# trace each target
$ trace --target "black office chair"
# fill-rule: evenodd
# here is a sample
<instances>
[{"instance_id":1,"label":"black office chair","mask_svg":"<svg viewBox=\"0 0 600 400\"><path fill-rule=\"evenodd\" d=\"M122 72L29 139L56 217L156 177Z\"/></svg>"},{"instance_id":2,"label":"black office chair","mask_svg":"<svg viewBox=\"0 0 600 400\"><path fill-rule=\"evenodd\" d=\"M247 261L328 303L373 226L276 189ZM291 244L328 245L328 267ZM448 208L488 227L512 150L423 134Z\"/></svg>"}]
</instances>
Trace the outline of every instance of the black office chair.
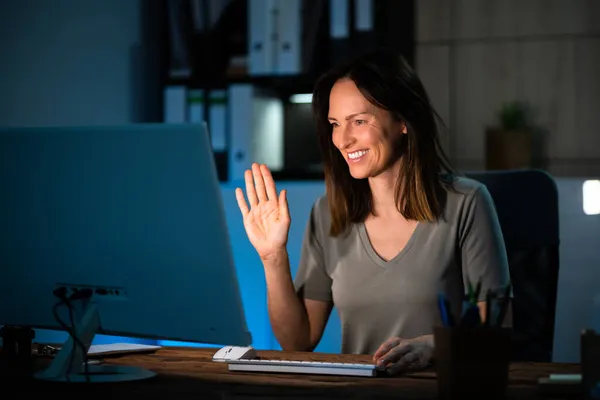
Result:
<instances>
[{"instance_id":1,"label":"black office chair","mask_svg":"<svg viewBox=\"0 0 600 400\"><path fill-rule=\"evenodd\" d=\"M486 185L495 203L507 250L513 290L513 328L514 332L513 361L533 361L548 362L552 360L553 343L559 264L559 235L558 192L553 178L542 170L514 170L512 171L491 171L466 173L465 176L478 180Z\"/></svg>"}]
</instances>

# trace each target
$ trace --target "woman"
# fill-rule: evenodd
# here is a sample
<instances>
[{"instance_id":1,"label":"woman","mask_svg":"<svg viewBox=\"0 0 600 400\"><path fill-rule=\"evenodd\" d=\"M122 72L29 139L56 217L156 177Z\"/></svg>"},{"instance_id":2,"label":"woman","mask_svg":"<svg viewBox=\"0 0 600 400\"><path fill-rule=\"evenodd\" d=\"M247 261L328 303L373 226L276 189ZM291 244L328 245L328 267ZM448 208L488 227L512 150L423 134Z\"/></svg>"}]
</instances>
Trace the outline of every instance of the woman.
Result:
<instances>
[{"instance_id":1,"label":"woman","mask_svg":"<svg viewBox=\"0 0 600 400\"><path fill-rule=\"evenodd\" d=\"M465 291L465 282L481 281L481 296L477 301L484 319L486 291L501 291L509 281L507 258L498 221L490 195L481 183L452 174L441 149L435 115L425 91L415 72L400 57L383 52L374 52L327 73L318 81L313 96L313 108L325 170L326 194L314 203L304 237L300 265L294 281L291 275L286 245L290 219L285 190L278 195L270 171L263 165L254 164L245 176L249 207L240 188L235 191L248 237L263 261L266 278L269 315L276 338L284 350L311 351L318 345L334 304L338 310L342 327L342 353L372 354L376 363L387 367L392 374L411 368L423 368L430 362L433 352L433 326L440 323L437 301L439 293L445 293L453 306L453 314L459 314Z\"/></svg>"}]
</instances>

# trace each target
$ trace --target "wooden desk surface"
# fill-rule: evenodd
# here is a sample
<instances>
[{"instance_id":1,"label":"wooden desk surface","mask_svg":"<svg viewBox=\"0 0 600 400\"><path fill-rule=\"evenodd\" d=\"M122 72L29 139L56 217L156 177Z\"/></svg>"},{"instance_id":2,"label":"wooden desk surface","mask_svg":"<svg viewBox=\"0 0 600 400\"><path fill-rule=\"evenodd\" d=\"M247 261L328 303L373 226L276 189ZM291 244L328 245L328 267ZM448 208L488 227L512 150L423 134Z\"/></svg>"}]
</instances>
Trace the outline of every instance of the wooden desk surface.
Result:
<instances>
[{"instance_id":1,"label":"wooden desk surface","mask_svg":"<svg viewBox=\"0 0 600 400\"><path fill-rule=\"evenodd\" d=\"M437 384L434 371L424 371L405 376L373 378L307 375L230 372L226 364L213 362L211 357L217 349L195 348L173 348L169 347L148 355L130 355L118 358L107 359L106 363L137 366L154 371L159 376L146 381L100 384L76 384L54 383L21 379L4 380L3 385L20 383L19 393L80 395L92 393L114 399L138 397L157 399L217 398L222 399L297 398L323 399L327 398L410 399L433 399L437 397ZM557 373L579 373L579 364L533 363L515 363L511 368L507 399L544 398L540 393L537 383L538 378ZM306 353L291 353L272 351L258 351L259 357L266 358L353 362L370 362L370 356Z\"/></svg>"}]
</instances>

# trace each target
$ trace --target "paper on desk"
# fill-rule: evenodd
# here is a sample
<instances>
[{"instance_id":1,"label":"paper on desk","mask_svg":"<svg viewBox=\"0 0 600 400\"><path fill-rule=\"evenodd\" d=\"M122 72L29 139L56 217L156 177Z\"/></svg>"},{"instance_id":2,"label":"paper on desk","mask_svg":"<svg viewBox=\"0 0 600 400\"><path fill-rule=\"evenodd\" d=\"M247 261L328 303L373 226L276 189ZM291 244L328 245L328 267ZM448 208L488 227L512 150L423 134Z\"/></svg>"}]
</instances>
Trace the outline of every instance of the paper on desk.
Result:
<instances>
[{"instance_id":1,"label":"paper on desk","mask_svg":"<svg viewBox=\"0 0 600 400\"><path fill-rule=\"evenodd\" d=\"M87 354L90 355L116 354L145 353L157 351L162 346L153 345L149 345L133 343L115 343L111 344L91 345L89 349Z\"/></svg>"},{"instance_id":2,"label":"paper on desk","mask_svg":"<svg viewBox=\"0 0 600 400\"><path fill-rule=\"evenodd\" d=\"M581 382L582 376L581 378L581 374L551 374L549 375L549 379L550 381L559 382L571 382L576 383Z\"/></svg>"}]
</instances>

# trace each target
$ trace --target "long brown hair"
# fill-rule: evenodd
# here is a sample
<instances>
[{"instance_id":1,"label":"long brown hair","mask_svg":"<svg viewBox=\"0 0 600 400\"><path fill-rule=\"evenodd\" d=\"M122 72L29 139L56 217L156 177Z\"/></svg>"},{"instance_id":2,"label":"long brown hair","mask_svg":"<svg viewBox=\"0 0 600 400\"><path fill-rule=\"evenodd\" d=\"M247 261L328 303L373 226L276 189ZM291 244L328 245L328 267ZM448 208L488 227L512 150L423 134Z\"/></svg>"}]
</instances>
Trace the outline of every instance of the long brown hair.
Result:
<instances>
[{"instance_id":1,"label":"long brown hair","mask_svg":"<svg viewBox=\"0 0 600 400\"><path fill-rule=\"evenodd\" d=\"M346 162L340 152L332 143L332 126L328 120L329 96L333 86L339 79L348 78L353 81L366 99L374 105L391 113L392 117L405 123L408 135L398 143L397 151L402 158L400 176L395 189L397 208L406 219L420 221L435 221L443 215L445 187L450 186L453 170L440 144L439 131L441 120L431 105L427 94L416 73L401 56L387 51L376 51L364 55L323 75L317 82L313 95L313 114L316 122L321 154L323 159L328 202L331 215L330 235L336 236L344 232L351 223L363 222L369 214L374 213L373 200L368 179L355 179L351 176Z\"/></svg>"}]
</instances>

